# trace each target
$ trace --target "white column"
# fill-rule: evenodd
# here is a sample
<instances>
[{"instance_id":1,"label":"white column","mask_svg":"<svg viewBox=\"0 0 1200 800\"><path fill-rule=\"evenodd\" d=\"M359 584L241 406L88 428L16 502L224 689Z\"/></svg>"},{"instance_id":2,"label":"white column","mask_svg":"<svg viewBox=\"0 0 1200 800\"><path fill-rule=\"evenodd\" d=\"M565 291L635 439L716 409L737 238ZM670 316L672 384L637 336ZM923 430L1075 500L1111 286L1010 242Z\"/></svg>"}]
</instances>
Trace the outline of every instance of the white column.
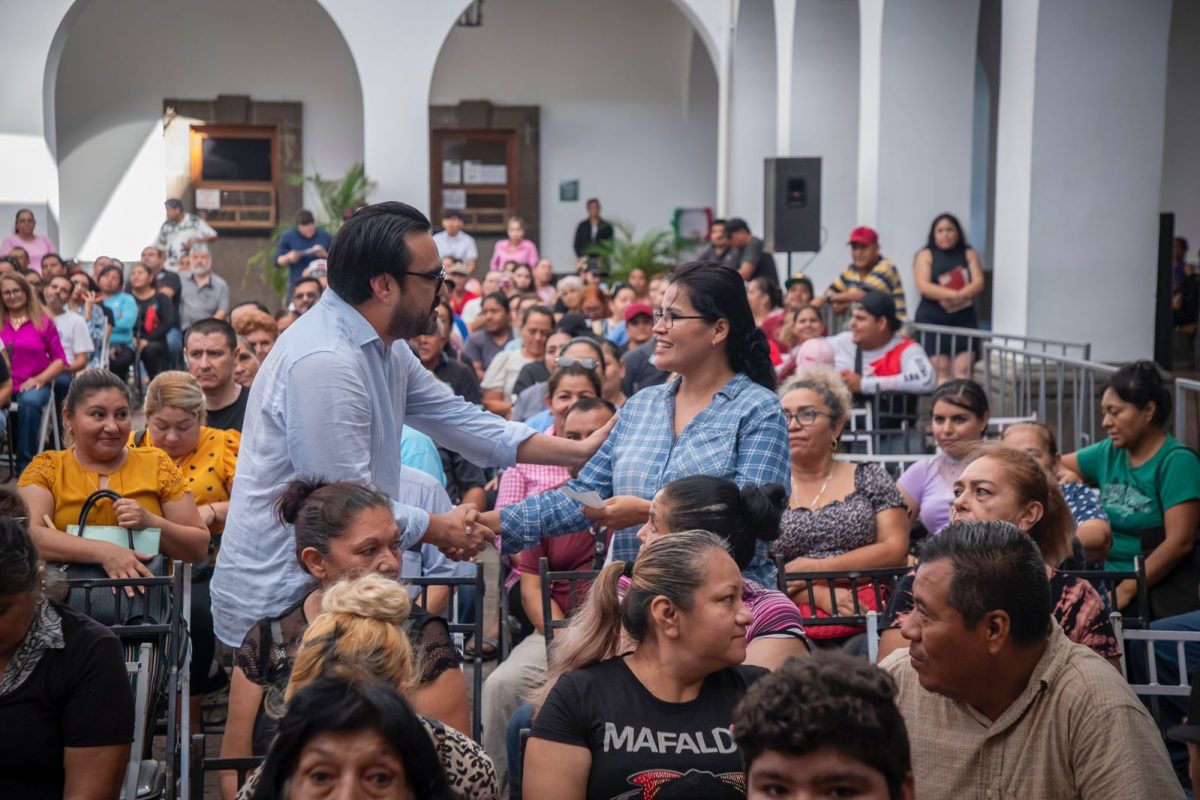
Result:
<instances>
[{"instance_id":1,"label":"white column","mask_svg":"<svg viewBox=\"0 0 1200 800\"><path fill-rule=\"evenodd\" d=\"M0 163L4 163L4 179L0 183L0 225L9 225L18 207L30 207L38 220L37 231L58 243L57 219L59 211L58 167L55 153L54 102L54 78L65 37L68 19L79 12L73 0L45 0L33 4L16 0L0 0L0 19L20 20L20 32L5 43L5 67L0 73L0 94L8 111L0 121Z\"/></svg>"},{"instance_id":2,"label":"white column","mask_svg":"<svg viewBox=\"0 0 1200 800\"><path fill-rule=\"evenodd\" d=\"M879 82L878 119L871 121L878 134L868 134L872 127L863 119L864 139L878 135L877 189L874 226L878 230L883 254L897 263L910 305L914 311L919 299L911 274L913 254L925 244L930 224L938 213L949 211L962 219L969 219L971 207L972 150L979 0L884 0Z\"/></svg>"},{"instance_id":3,"label":"white column","mask_svg":"<svg viewBox=\"0 0 1200 800\"><path fill-rule=\"evenodd\" d=\"M859 0L860 39L859 44L860 63L859 72L859 144L857 186L857 225L877 225L879 168L881 90L884 0Z\"/></svg>"},{"instance_id":4,"label":"white column","mask_svg":"<svg viewBox=\"0 0 1200 800\"><path fill-rule=\"evenodd\" d=\"M774 0L775 43L776 63L776 142L775 155L782 157L791 156L791 138L793 86L793 70L795 30L797 7L797 0Z\"/></svg>"},{"instance_id":5,"label":"white column","mask_svg":"<svg viewBox=\"0 0 1200 800\"><path fill-rule=\"evenodd\" d=\"M428 212L430 192L429 94L434 68L444 39L470 0L446 0L436 3L411 0L365 3L360 0L320 0L340 29L354 57L362 90L364 143L364 163L367 174L376 184L371 200L401 200Z\"/></svg>"},{"instance_id":6,"label":"white column","mask_svg":"<svg viewBox=\"0 0 1200 800\"><path fill-rule=\"evenodd\" d=\"M728 215L743 217L755 233L761 234L763 225L764 159L774 154L777 142L776 115L776 75L774 11L770 0L740 0L733 49L731 113L730 200Z\"/></svg>"},{"instance_id":7,"label":"white column","mask_svg":"<svg viewBox=\"0 0 1200 800\"><path fill-rule=\"evenodd\" d=\"M858 140L859 128L859 4L834 0L799 0L796 6L792 50L786 70L791 86L790 154L799 157L822 157L821 215L823 246L820 253L793 258L794 269L804 269L820 292L848 262L844 244L849 233L857 223Z\"/></svg>"},{"instance_id":8,"label":"white column","mask_svg":"<svg viewBox=\"0 0 1200 800\"><path fill-rule=\"evenodd\" d=\"M1024 320L1023 330L1031 335L1091 342L1096 360L1116 361L1149 356L1153 348L1154 302L1171 0L1057 0L1041 3L1034 13L1023 0L1012 0L1004 6L997 192L996 259L996 326L1007 330ZM1037 66L1024 74L1008 65L1018 57Z\"/></svg>"}]
</instances>

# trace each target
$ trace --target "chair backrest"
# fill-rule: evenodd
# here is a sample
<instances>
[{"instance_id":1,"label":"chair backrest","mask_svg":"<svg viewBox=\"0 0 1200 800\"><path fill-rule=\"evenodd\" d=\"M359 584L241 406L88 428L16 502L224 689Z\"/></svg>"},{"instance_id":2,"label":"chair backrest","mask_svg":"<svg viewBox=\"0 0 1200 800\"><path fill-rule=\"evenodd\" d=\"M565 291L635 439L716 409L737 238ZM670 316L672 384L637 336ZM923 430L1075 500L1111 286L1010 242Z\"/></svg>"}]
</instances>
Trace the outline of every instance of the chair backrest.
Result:
<instances>
[{"instance_id":1,"label":"chair backrest","mask_svg":"<svg viewBox=\"0 0 1200 800\"><path fill-rule=\"evenodd\" d=\"M599 571L592 570L572 571L553 571L549 569L549 563L547 557L540 557L539 562L539 571L544 631L547 653L549 657L555 631L565 628L569 623L569 619L553 620L551 610L552 588L555 583L566 582L569 587L572 609L577 608L584 600L592 582L599 575Z\"/></svg>"},{"instance_id":2,"label":"chair backrest","mask_svg":"<svg viewBox=\"0 0 1200 800\"><path fill-rule=\"evenodd\" d=\"M1112 614L1112 621L1122 646L1122 666L1127 679L1132 659L1137 659L1140 665L1145 664L1146 683L1129 683L1135 694L1150 697L1172 696L1187 697L1191 690L1187 668L1177 669L1174 682L1166 683L1160 681L1159 661L1163 654L1162 649L1173 650L1177 665L1187 665L1186 650L1189 644L1200 646L1200 631L1174 630L1128 629L1123 627L1120 614ZM1129 647L1130 642L1144 642L1142 646L1134 648Z\"/></svg>"},{"instance_id":3,"label":"chair backrest","mask_svg":"<svg viewBox=\"0 0 1200 800\"><path fill-rule=\"evenodd\" d=\"M474 621L470 623L461 623L454 620L447 620L448 629L460 646L464 637L473 637L475 656L471 659L473 668L472 681L472 738L477 742L481 741L482 729L483 644L484 640L484 614L483 610L486 585L484 579L484 565L478 562L473 576L407 578L404 582L419 589L418 598L422 605L426 605L428 592L431 587L446 587L452 590L461 587L474 587Z\"/></svg>"},{"instance_id":4,"label":"chair backrest","mask_svg":"<svg viewBox=\"0 0 1200 800\"><path fill-rule=\"evenodd\" d=\"M878 454L849 453L835 456L836 460L858 464L863 463L876 463L882 465L893 479L897 479L911 465L918 462L929 460L935 456L927 454L894 454L890 455Z\"/></svg>"},{"instance_id":5,"label":"chair backrest","mask_svg":"<svg viewBox=\"0 0 1200 800\"><path fill-rule=\"evenodd\" d=\"M804 581L805 587L801 593L792 599L798 603L806 603L812 608L816 607L818 593L830 592L838 588L850 595L855 609L852 615L806 617L801 620L806 627L837 626L866 627L868 612L886 607L887 598L896 581L910 571L911 567L836 571L790 572L786 570L786 561L781 557L776 557L778 589L787 594L789 583ZM875 609L863 606L859 591L868 586L872 590ZM854 587L856 591L848 592L849 587Z\"/></svg>"},{"instance_id":6,"label":"chair backrest","mask_svg":"<svg viewBox=\"0 0 1200 800\"><path fill-rule=\"evenodd\" d=\"M1141 557L1135 557L1133 571L1110 571L1099 569L1077 570L1059 570L1061 574L1088 581L1099 591L1108 604L1109 610L1114 612L1119 611L1116 602L1116 586L1127 580L1135 580L1137 588L1133 606L1122 612L1122 626L1127 629L1148 627L1150 620L1150 609L1144 563Z\"/></svg>"},{"instance_id":7,"label":"chair backrest","mask_svg":"<svg viewBox=\"0 0 1200 800\"><path fill-rule=\"evenodd\" d=\"M192 751L195 767L190 776L190 793L192 800L202 800L205 796L204 786L206 773L235 771L237 786L240 790L246 781L248 774L259 767L265 761L265 756L223 757L205 757L205 751L207 738L205 734L192 735Z\"/></svg>"}]
</instances>

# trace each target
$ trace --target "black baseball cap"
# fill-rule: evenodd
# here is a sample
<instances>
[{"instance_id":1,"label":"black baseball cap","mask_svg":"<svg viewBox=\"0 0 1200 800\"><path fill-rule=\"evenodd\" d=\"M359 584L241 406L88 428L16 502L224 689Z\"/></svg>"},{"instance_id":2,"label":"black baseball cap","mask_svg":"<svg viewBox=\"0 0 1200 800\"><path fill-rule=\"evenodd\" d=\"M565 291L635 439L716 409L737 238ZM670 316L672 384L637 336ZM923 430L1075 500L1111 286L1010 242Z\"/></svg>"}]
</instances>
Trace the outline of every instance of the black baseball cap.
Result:
<instances>
[{"instance_id":1,"label":"black baseball cap","mask_svg":"<svg viewBox=\"0 0 1200 800\"><path fill-rule=\"evenodd\" d=\"M893 327L897 327L898 323L896 308L894 300L890 294L873 289L866 292L858 304L868 313L877 318L882 317L887 318L891 323Z\"/></svg>"}]
</instances>

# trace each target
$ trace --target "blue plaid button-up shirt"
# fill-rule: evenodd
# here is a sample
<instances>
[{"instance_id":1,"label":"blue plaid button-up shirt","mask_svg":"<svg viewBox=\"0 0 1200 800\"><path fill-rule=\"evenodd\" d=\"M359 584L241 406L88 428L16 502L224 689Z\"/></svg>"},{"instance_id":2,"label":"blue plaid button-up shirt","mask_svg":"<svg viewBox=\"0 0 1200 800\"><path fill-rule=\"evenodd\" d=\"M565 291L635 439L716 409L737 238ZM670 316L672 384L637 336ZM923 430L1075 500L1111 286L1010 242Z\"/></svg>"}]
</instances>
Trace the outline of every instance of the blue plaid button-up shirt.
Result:
<instances>
[{"instance_id":1,"label":"blue plaid button-up shirt","mask_svg":"<svg viewBox=\"0 0 1200 800\"><path fill-rule=\"evenodd\" d=\"M645 389L630 398L609 438L568 487L578 491L595 490L601 497L630 496L651 500L661 487L673 480L694 475L707 475L729 479L740 486L778 483L790 488L790 462L786 422L778 398L740 373L715 394L711 403L691 420L678 438L674 434L674 409L679 380ZM581 505L555 489L501 509L503 550L510 554L535 545L541 538L587 529L591 522L581 513ZM640 525L616 531L612 541L612 555L615 560L634 560L640 545L636 535ZM774 585L775 568L766 557L766 545L761 542L754 560L742 574L766 586Z\"/></svg>"}]
</instances>

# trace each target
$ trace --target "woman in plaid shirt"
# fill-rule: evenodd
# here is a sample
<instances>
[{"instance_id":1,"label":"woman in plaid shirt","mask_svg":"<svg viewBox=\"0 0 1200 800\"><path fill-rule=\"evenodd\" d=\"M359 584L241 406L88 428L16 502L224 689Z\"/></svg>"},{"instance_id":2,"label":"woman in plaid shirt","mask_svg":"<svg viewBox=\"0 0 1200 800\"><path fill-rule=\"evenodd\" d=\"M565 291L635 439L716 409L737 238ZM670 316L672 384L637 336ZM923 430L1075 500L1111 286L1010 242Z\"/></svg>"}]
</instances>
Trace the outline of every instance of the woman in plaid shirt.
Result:
<instances>
[{"instance_id":1,"label":"woman in plaid shirt","mask_svg":"<svg viewBox=\"0 0 1200 800\"><path fill-rule=\"evenodd\" d=\"M786 425L778 399L774 396L775 379L766 338L754 324L743 283L735 272L710 262L694 262L680 267L671 275L660 308L654 311L655 359L658 367L677 376L663 385L648 387L630 398L607 441L567 488L598 493L605 501L604 510L586 509L559 490L546 492L500 510L481 515L479 520L500 534L506 554L528 548L544 537L577 532L597 520L615 531L610 554L614 560L633 561L639 549L636 532L648 519L651 500L661 487L673 480L698 474L729 479L738 485L791 484ZM774 570L761 542L745 576L767 586L774 585Z\"/></svg>"}]
</instances>

